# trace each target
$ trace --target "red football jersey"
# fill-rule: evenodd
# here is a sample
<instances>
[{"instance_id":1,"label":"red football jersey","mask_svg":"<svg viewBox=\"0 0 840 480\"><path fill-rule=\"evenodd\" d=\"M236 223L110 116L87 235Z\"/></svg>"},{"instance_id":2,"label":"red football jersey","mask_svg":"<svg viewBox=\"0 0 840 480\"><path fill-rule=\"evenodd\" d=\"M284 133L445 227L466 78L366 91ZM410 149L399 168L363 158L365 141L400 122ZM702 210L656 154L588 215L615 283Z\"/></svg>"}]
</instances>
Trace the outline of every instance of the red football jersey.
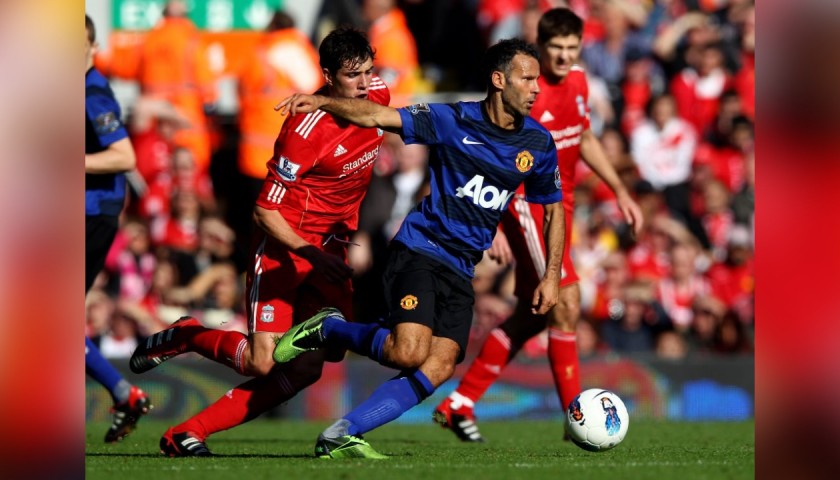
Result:
<instances>
[{"instance_id":1,"label":"red football jersey","mask_svg":"<svg viewBox=\"0 0 840 480\"><path fill-rule=\"evenodd\" d=\"M588 86L583 68L574 65L563 81L555 84L549 83L545 76L540 76L538 80L540 92L531 111L531 116L542 124L551 134L556 146L564 203L570 209L573 205L575 167L580 155L580 145L582 132L590 128L590 113L588 103Z\"/></svg>"},{"instance_id":2,"label":"red football jersey","mask_svg":"<svg viewBox=\"0 0 840 480\"><path fill-rule=\"evenodd\" d=\"M360 204L366 194L383 138L383 131L375 128L362 128L337 119L324 111L318 110L309 114L292 116L284 122L275 144L273 157L267 162L268 173L256 203L261 207L279 211L294 230L316 233L341 233L357 229ZM380 78L374 77L370 85L368 99L387 106L391 98L388 89Z\"/></svg>"}]
</instances>

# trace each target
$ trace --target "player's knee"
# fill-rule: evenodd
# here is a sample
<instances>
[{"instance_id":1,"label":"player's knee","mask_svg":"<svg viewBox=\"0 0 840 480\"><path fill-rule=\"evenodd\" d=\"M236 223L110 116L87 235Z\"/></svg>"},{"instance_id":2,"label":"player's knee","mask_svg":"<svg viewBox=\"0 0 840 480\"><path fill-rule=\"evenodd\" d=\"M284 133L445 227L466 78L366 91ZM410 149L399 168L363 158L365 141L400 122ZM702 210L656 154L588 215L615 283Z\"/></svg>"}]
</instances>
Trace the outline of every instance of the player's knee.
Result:
<instances>
[{"instance_id":1,"label":"player's knee","mask_svg":"<svg viewBox=\"0 0 840 480\"><path fill-rule=\"evenodd\" d=\"M442 358L430 358L423 367L424 372L429 380L436 388L451 378L455 372L455 360L448 358Z\"/></svg>"},{"instance_id":2,"label":"player's knee","mask_svg":"<svg viewBox=\"0 0 840 480\"><path fill-rule=\"evenodd\" d=\"M449 379L454 375L455 371L455 363L445 363L437 365L437 369L439 381L435 382L437 385L441 384Z\"/></svg>"},{"instance_id":3,"label":"player's knee","mask_svg":"<svg viewBox=\"0 0 840 480\"><path fill-rule=\"evenodd\" d=\"M390 357L391 363L400 368L418 368L425 362L428 357L429 350L428 346L416 344L398 346L393 352L392 350Z\"/></svg>"},{"instance_id":4,"label":"player's knee","mask_svg":"<svg viewBox=\"0 0 840 480\"><path fill-rule=\"evenodd\" d=\"M270 351L266 352L260 348L250 348L246 355L243 356L243 374L248 376L261 377L269 374L275 364Z\"/></svg>"},{"instance_id":5,"label":"player's knee","mask_svg":"<svg viewBox=\"0 0 840 480\"><path fill-rule=\"evenodd\" d=\"M561 298L556 307L553 315L549 315L549 326L568 332L574 332L576 327L577 322L580 316L580 304L578 300L567 298Z\"/></svg>"},{"instance_id":6,"label":"player's knee","mask_svg":"<svg viewBox=\"0 0 840 480\"><path fill-rule=\"evenodd\" d=\"M268 375L271 371L275 364L271 358L261 360L256 358L253 358L248 361L244 362L243 375L250 376L259 377Z\"/></svg>"}]
</instances>

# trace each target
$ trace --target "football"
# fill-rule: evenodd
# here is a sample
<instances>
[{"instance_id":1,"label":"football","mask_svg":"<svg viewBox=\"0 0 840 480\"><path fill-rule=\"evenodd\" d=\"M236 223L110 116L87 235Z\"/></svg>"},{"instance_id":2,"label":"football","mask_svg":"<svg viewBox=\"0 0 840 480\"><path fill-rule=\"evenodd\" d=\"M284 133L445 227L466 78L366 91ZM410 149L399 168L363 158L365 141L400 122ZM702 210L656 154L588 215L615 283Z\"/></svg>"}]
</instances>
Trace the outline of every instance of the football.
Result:
<instances>
[{"instance_id":1,"label":"football","mask_svg":"<svg viewBox=\"0 0 840 480\"><path fill-rule=\"evenodd\" d=\"M602 389L589 389L580 393L569 405L566 412L565 427L573 443L586 450L595 452L609 450L622 442L626 435L629 425L629 415L623 402L615 393Z\"/></svg>"}]
</instances>

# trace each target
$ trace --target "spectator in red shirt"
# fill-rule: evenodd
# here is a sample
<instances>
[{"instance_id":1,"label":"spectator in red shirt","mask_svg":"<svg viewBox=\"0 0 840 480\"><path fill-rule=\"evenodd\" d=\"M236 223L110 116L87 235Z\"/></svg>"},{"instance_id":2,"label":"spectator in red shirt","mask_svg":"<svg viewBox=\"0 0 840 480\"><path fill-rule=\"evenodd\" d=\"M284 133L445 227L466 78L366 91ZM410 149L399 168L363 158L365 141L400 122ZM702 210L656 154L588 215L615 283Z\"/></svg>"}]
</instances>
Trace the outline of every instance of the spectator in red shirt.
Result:
<instances>
[{"instance_id":1,"label":"spectator in red shirt","mask_svg":"<svg viewBox=\"0 0 840 480\"><path fill-rule=\"evenodd\" d=\"M202 213L201 206L197 194L191 190L173 190L171 198L171 215L157 217L152 220L152 237L156 245L167 247L171 249L188 252L194 252L198 246L198 226Z\"/></svg>"},{"instance_id":2,"label":"spectator in red shirt","mask_svg":"<svg viewBox=\"0 0 840 480\"><path fill-rule=\"evenodd\" d=\"M693 240L690 232L679 222L671 218L665 213L657 213L650 222L644 225L651 225L639 237L638 242L629 251L627 257L632 279L643 279L657 282L669 275L671 266L670 248L673 243L686 242Z\"/></svg>"},{"instance_id":3,"label":"spectator in red shirt","mask_svg":"<svg viewBox=\"0 0 840 480\"><path fill-rule=\"evenodd\" d=\"M748 229L742 225L735 225L730 229L725 259L713 265L706 274L714 294L724 302L727 307L735 311L743 323L751 323L753 318L754 275L752 253L752 242Z\"/></svg>"},{"instance_id":4,"label":"spectator in red shirt","mask_svg":"<svg viewBox=\"0 0 840 480\"><path fill-rule=\"evenodd\" d=\"M119 299L138 303L147 293L151 286L153 274L157 260L151 249L151 242L147 226L142 221L128 220L121 228L119 232L121 240L115 243L106 263L107 268L119 281Z\"/></svg>"},{"instance_id":5,"label":"spectator in red shirt","mask_svg":"<svg viewBox=\"0 0 840 480\"><path fill-rule=\"evenodd\" d=\"M597 284L594 299L588 312L587 316L597 322L601 322L616 318L623 297L626 284L630 278L625 255L620 252L612 252L603 262L601 266L603 273Z\"/></svg>"},{"instance_id":6,"label":"spectator in red shirt","mask_svg":"<svg viewBox=\"0 0 840 480\"><path fill-rule=\"evenodd\" d=\"M727 243L729 239L731 230L734 224L734 217L729 207L730 199L729 190L720 181L712 180L705 184L703 195L705 207L703 215L701 219L709 241L713 257L717 259L723 259L726 254Z\"/></svg>"},{"instance_id":7,"label":"spectator in red shirt","mask_svg":"<svg viewBox=\"0 0 840 480\"><path fill-rule=\"evenodd\" d=\"M679 115L693 125L698 135L703 136L712 128L719 109L720 98L726 90L732 87L732 76L724 69L724 54L721 46L716 43L702 46L697 63L684 69L671 81L670 90L675 98Z\"/></svg>"},{"instance_id":8,"label":"spectator in red shirt","mask_svg":"<svg viewBox=\"0 0 840 480\"><path fill-rule=\"evenodd\" d=\"M709 141L698 146L695 157L695 164L702 164L708 166L713 176L725 184L731 193L741 190L746 182L746 159L754 148L753 124L746 116L742 115L742 101L735 92L728 92L722 99L721 110L715 122L715 127L709 136Z\"/></svg>"},{"instance_id":9,"label":"spectator in red shirt","mask_svg":"<svg viewBox=\"0 0 840 480\"><path fill-rule=\"evenodd\" d=\"M173 145L173 136L178 129L189 126L189 120L171 104L165 100L147 96L141 96L135 104L131 114L130 127L132 142L134 146L137 162L136 168L147 184L153 183L158 175L169 171Z\"/></svg>"},{"instance_id":10,"label":"spectator in red shirt","mask_svg":"<svg viewBox=\"0 0 840 480\"><path fill-rule=\"evenodd\" d=\"M659 282L658 291L659 300L677 331L686 332L692 325L693 317L692 305L698 296L706 295L711 291L707 280L697 273L695 266L699 249L696 239L692 241L676 242L670 248L670 259L671 265L670 274Z\"/></svg>"},{"instance_id":11,"label":"spectator in red shirt","mask_svg":"<svg viewBox=\"0 0 840 480\"><path fill-rule=\"evenodd\" d=\"M191 150L184 148L177 148L167 158L166 169L155 173L151 179L147 180L148 189L141 199L141 210L144 216L153 219L167 216L171 214L171 199L175 191L187 191L195 194L203 212L214 212L217 208L211 180L207 172L198 172Z\"/></svg>"}]
</instances>

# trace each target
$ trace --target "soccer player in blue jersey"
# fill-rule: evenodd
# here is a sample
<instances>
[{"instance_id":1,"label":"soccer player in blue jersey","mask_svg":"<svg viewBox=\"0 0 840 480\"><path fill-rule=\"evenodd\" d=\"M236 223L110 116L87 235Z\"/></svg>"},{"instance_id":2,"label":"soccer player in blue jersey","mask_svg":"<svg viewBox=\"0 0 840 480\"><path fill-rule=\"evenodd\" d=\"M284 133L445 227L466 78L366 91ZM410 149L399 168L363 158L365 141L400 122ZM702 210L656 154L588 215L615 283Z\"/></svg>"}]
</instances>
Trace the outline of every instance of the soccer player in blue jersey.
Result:
<instances>
[{"instance_id":1,"label":"soccer player in blue jersey","mask_svg":"<svg viewBox=\"0 0 840 480\"><path fill-rule=\"evenodd\" d=\"M135 155L131 142L121 121L120 108L107 81L93 66L93 57L96 45L95 36L95 27L90 17L86 15L86 67L85 86L86 140L85 153L86 275L86 293L104 266L105 260L118 228L118 217L125 201L126 187L125 172L135 168ZM86 372L109 391L114 402L112 424L104 437L107 443L118 441L134 430L137 422L152 406L146 394L123 378L117 370L104 359L94 344L86 337L85 342L85 360Z\"/></svg>"},{"instance_id":2,"label":"soccer player in blue jersey","mask_svg":"<svg viewBox=\"0 0 840 480\"><path fill-rule=\"evenodd\" d=\"M288 331L279 341L273 357L281 364L306 351L327 347L345 348L402 371L399 375L379 386L369 398L319 435L315 455L325 458L388 458L374 450L361 435L393 420L432 394L434 390L452 376L457 363L463 360L471 324L474 295L471 282L475 265L490 246L501 216L518 187L524 182L528 202L545 204L546 273L533 294L532 312L545 315L557 302L565 229L555 145L548 131L528 115L540 90L536 82L539 75L538 52L529 44L517 39L501 41L487 50L484 61L488 92L484 101L449 104L422 104L396 109L362 100L296 94L282 101L277 107L294 115L320 109L363 127L377 127L400 134L405 142L430 145L431 192L406 217L392 244L384 279L389 312L387 326L344 322L339 310L327 309Z\"/></svg>"}]
</instances>

